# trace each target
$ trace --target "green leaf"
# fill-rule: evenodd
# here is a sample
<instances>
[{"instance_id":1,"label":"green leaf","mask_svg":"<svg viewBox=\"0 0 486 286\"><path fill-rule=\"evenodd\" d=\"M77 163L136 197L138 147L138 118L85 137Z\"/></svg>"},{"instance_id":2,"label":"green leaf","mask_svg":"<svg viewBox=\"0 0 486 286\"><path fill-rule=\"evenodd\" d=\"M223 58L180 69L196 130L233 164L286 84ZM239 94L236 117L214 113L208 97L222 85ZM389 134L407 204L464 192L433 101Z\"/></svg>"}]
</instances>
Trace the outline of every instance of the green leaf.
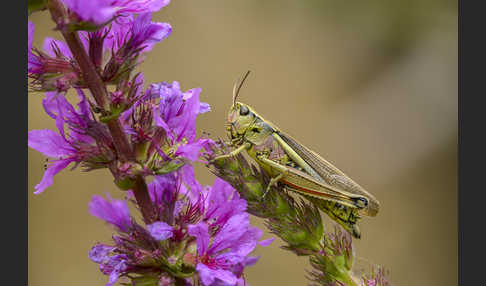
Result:
<instances>
[{"instance_id":1,"label":"green leaf","mask_svg":"<svg viewBox=\"0 0 486 286\"><path fill-rule=\"evenodd\" d=\"M47 6L48 0L28 0L28 13L29 15L33 13L34 12L43 10L47 9Z\"/></svg>"}]
</instances>

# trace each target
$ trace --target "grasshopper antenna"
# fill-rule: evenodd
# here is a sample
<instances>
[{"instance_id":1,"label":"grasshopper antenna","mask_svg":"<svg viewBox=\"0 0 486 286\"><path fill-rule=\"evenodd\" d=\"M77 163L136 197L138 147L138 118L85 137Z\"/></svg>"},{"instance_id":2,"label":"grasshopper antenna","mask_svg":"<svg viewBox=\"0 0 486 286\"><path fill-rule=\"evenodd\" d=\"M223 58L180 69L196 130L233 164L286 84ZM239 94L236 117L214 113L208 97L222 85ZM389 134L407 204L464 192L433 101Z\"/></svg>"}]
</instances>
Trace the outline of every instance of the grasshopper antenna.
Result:
<instances>
[{"instance_id":1,"label":"grasshopper antenna","mask_svg":"<svg viewBox=\"0 0 486 286\"><path fill-rule=\"evenodd\" d=\"M250 70L248 70L241 81L240 83L239 77L237 80L233 88L233 105L235 105L237 97L238 97L239 93L240 90L243 84L248 76L250 72Z\"/></svg>"}]
</instances>

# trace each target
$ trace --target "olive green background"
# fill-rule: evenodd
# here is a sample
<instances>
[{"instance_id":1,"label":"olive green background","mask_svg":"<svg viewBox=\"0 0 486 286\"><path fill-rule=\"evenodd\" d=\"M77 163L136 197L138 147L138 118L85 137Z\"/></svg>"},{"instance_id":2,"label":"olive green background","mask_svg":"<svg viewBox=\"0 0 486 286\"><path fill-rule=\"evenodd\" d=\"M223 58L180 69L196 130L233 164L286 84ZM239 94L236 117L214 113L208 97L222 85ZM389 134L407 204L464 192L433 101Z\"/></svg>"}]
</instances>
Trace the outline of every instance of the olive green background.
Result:
<instances>
[{"instance_id":1,"label":"olive green background","mask_svg":"<svg viewBox=\"0 0 486 286\"><path fill-rule=\"evenodd\" d=\"M154 16L155 20L170 22L174 33L155 48L141 67L148 82L179 80L184 90L202 87L201 100L211 103L212 111L197 118L198 130L211 133L211 137L225 137L224 126L234 81L248 69L253 71L242 90L240 100L251 105L261 114L336 165L377 197L382 205L376 218L364 218L361 223L362 239L355 242L358 267L368 268L371 263L381 264L390 270L390 278L394 285L444 286L457 284L457 55L457 1L421 0L276 1L174 0L169 6ZM42 177L45 157L29 148L29 282L30 286L83 285L104 285L108 280L88 258L88 251L96 241L109 241L112 231L104 222L89 215L87 205L92 195L108 193L120 199L124 194L114 187L110 173L104 170L87 173L65 170L54 179L54 185L39 196L31 193ZM262 256L258 264L246 270L247 281L252 285L306 285L305 275L309 267L307 260L280 249L281 241L277 240L270 246L258 248L256 253ZM41 109L42 94L29 93L29 129L55 128L54 122ZM35 45L41 47L44 36L56 35L47 13L41 12L29 17L36 24ZM197 176L206 185L215 179L203 166L197 166ZM261 220L253 219L253 223L264 229Z\"/></svg>"}]
</instances>

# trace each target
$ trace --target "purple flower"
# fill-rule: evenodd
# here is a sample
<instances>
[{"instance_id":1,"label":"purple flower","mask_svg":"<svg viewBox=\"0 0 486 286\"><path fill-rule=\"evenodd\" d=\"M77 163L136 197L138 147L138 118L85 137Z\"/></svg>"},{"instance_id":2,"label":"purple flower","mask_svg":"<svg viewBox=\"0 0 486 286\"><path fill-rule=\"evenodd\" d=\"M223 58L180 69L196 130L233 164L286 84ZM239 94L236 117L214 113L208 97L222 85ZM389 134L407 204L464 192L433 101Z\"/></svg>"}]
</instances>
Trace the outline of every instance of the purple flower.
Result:
<instances>
[{"instance_id":1,"label":"purple flower","mask_svg":"<svg viewBox=\"0 0 486 286\"><path fill-rule=\"evenodd\" d=\"M195 120L201 109L205 110L205 107L201 108L199 97L201 89L197 88L189 90L183 93L180 88L180 84L176 81L170 84L164 82L157 84L152 84L146 94L151 97L159 97L161 101L155 113L156 119L156 124L160 127L164 128L170 138L178 142L185 138L190 142L194 141L196 128Z\"/></svg>"},{"instance_id":2,"label":"purple flower","mask_svg":"<svg viewBox=\"0 0 486 286\"><path fill-rule=\"evenodd\" d=\"M126 201L113 199L109 197L110 201L107 200L100 196L94 195L91 200L89 204L89 210L92 215L104 220L109 223L117 227L121 232L127 232L131 229L132 225L132 221Z\"/></svg>"},{"instance_id":3,"label":"purple flower","mask_svg":"<svg viewBox=\"0 0 486 286\"><path fill-rule=\"evenodd\" d=\"M239 277L235 274L235 270L245 262L248 254L254 249L262 233L258 228L251 227L249 224L249 218L247 213L240 213L228 219L211 241L208 226L204 221L194 225L189 225L188 230L188 234L196 238L197 250L197 262L196 269L198 272L201 280L204 285L213 285L213 283L223 283L226 285L237 285Z\"/></svg>"},{"instance_id":4,"label":"purple flower","mask_svg":"<svg viewBox=\"0 0 486 286\"><path fill-rule=\"evenodd\" d=\"M152 17L152 13L145 13L139 15L132 23L130 33L131 33L131 37L127 44L127 49L135 51L135 50L143 48L143 52L151 51L153 45L161 41L166 38L171 34L172 30L171 25L167 23L151 22Z\"/></svg>"},{"instance_id":5,"label":"purple flower","mask_svg":"<svg viewBox=\"0 0 486 286\"><path fill-rule=\"evenodd\" d=\"M152 169L155 174L169 162L173 160L184 161L198 161L203 151L210 152L210 146L215 143L209 138L196 138L196 117L202 112L207 112L209 108L208 104L199 102L200 87L185 92L181 91L179 83L175 81L171 84L165 82L153 84L142 94L139 87L143 85L143 76L136 76L129 85L137 87L130 97L133 101L130 108L123 112L120 117L127 133L131 135L130 140L136 144L150 141L151 146L148 152L158 152L157 162Z\"/></svg>"},{"instance_id":6,"label":"purple flower","mask_svg":"<svg viewBox=\"0 0 486 286\"><path fill-rule=\"evenodd\" d=\"M110 30L105 28L103 31L107 31L104 43L104 48L109 50L113 49L115 52L119 51L123 54L117 54L118 59L121 60L128 56L133 56L134 52L136 55L152 50L153 45L168 37L172 33L172 28L170 24L161 22L152 22L152 13L144 13L135 18L133 16L119 17L112 22ZM90 32L85 34L89 36L94 32Z\"/></svg>"},{"instance_id":7,"label":"purple flower","mask_svg":"<svg viewBox=\"0 0 486 286\"><path fill-rule=\"evenodd\" d=\"M203 188L195 178L193 166L186 164L179 170L168 174L155 176L154 180L148 184L148 189L150 197L162 219L170 219L167 217L177 218L180 216L182 208L190 203L195 207L195 211L199 209L199 215L203 210L203 206L199 206L200 200L200 194ZM171 214L168 210L172 210Z\"/></svg>"},{"instance_id":8,"label":"purple flower","mask_svg":"<svg viewBox=\"0 0 486 286\"><path fill-rule=\"evenodd\" d=\"M33 79L30 85L34 90L45 91L55 90L60 91L65 91L79 82L79 76L78 71L72 59L72 55L69 49L65 43L51 38L46 38L44 42L44 50L43 52L36 49L32 46L34 30L34 26L29 20L28 25L28 70L27 70L29 78Z\"/></svg>"},{"instance_id":9,"label":"purple flower","mask_svg":"<svg viewBox=\"0 0 486 286\"><path fill-rule=\"evenodd\" d=\"M220 179L216 179L212 187L202 185L195 179L193 168L189 163L178 170L165 175L157 176L148 186L149 194L159 215L155 222L144 226L140 225L130 217L125 201L114 200L110 202L100 197L95 196L90 204L91 213L118 227L121 233L112 237L115 243L113 247L99 244L90 251L90 259L99 264L102 272L110 277L108 286L122 276L145 275L164 281L166 273L159 271L168 267L174 271L183 273L180 262L193 266L204 285L245 285L243 274L245 267L252 265L259 259L250 255L258 244L268 245L268 240L258 243L262 233L258 228L250 227L249 216L246 212L246 203L231 186ZM193 241L193 236L196 240L195 247L180 247ZM171 243L157 243L169 239Z\"/></svg>"},{"instance_id":10,"label":"purple flower","mask_svg":"<svg viewBox=\"0 0 486 286\"><path fill-rule=\"evenodd\" d=\"M145 95L150 98L160 98L160 102L153 110L156 125L164 129L169 139L175 144L183 141L186 143L179 146L176 152L176 155L183 157L194 162L199 157L201 149L206 148L213 142L209 139L195 139L196 135L196 118L200 113L208 111L208 104L199 102L199 97L201 89L197 88L182 92L178 82L176 80L171 84L166 83L152 84Z\"/></svg>"},{"instance_id":11,"label":"purple flower","mask_svg":"<svg viewBox=\"0 0 486 286\"><path fill-rule=\"evenodd\" d=\"M173 227L172 227L167 224L163 222L158 221L149 225L147 225L147 229L154 239L159 240L157 241L165 240L172 237L173 235Z\"/></svg>"},{"instance_id":12,"label":"purple flower","mask_svg":"<svg viewBox=\"0 0 486 286\"><path fill-rule=\"evenodd\" d=\"M82 21L89 21L98 24L103 24L115 17L121 15L128 15L134 13L156 12L170 3L170 0L92 0L88 1L84 0L63 0L67 7L79 17Z\"/></svg>"},{"instance_id":13,"label":"purple flower","mask_svg":"<svg viewBox=\"0 0 486 286\"><path fill-rule=\"evenodd\" d=\"M205 201L206 205L205 219L210 225L221 226L225 225L228 220L235 215L243 213L246 211L247 205L246 201L240 198L238 192L229 184L220 178L216 178L210 191L207 192L207 198Z\"/></svg>"},{"instance_id":14,"label":"purple flower","mask_svg":"<svg viewBox=\"0 0 486 286\"><path fill-rule=\"evenodd\" d=\"M82 129L88 127L88 122L91 118L87 101L83 93L78 93L80 100L77 111L66 99L63 94L59 94L55 92L47 92L43 102L44 108L47 114L56 120L56 124L59 134L49 129L39 130L33 130L28 132L28 146L36 150L53 159L49 161L49 165L44 174L43 178L39 184L35 186L35 194L39 194L53 183L53 177L72 162L80 163L87 156L91 156L96 153L92 149L94 141L92 138L83 133ZM65 128L66 123L69 129L67 134Z\"/></svg>"},{"instance_id":15,"label":"purple flower","mask_svg":"<svg viewBox=\"0 0 486 286\"><path fill-rule=\"evenodd\" d=\"M94 246L89 253L89 258L93 261L97 263L101 263L106 260L110 252L115 249L115 247L106 245L100 243Z\"/></svg>"},{"instance_id":16,"label":"purple flower","mask_svg":"<svg viewBox=\"0 0 486 286\"><path fill-rule=\"evenodd\" d=\"M103 261L100 265L99 263L100 270L103 274L108 275L109 275L109 281L106 285L106 286L110 286L114 285L119 278L127 269L127 263L128 257L122 254L120 255L108 256L107 260Z\"/></svg>"},{"instance_id":17,"label":"purple flower","mask_svg":"<svg viewBox=\"0 0 486 286\"><path fill-rule=\"evenodd\" d=\"M172 30L171 25L167 23L151 22L152 17L151 13L144 13L135 18L131 15L124 17L117 17L111 24L111 29L105 28L106 32L106 36L104 37L103 50L110 50L112 56L106 64L103 71L103 77L107 82L115 79L126 70L131 70L143 60L141 56L146 52L151 50L154 45L169 36ZM88 35L93 35L93 33L88 33Z\"/></svg>"},{"instance_id":18,"label":"purple flower","mask_svg":"<svg viewBox=\"0 0 486 286\"><path fill-rule=\"evenodd\" d=\"M110 25L93 32L80 31L81 41L92 62L99 68L103 70L103 77L105 81L109 82L125 71L131 69L141 62L143 53L151 50L155 44L169 36L172 30L170 24L151 21L152 13L144 13L135 18L131 15L121 16L113 20ZM39 90L54 90L65 91L71 87L75 87L84 84L80 79L79 69L68 46L65 42L48 37L44 41L42 52L32 48L34 25L29 21L28 30L28 71L30 78L35 79L30 85ZM103 68L104 57L111 55L111 57Z\"/></svg>"},{"instance_id":19,"label":"purple flower","mask_svg":"<svg viewBox=\"0 0 486 286\"><path fill-rule=\"evenodd\" d=\"M100 243L94 246L89 253L89 258L94 262L99 264L99 268L102 273L109 276L109 281L105 286L110 286L114 284L118 279L129 268L127 267L128 257L124 254L113 254L116 248L111 246L105 245Z\"/></svg>"},{"instance_id":20,"label":"purple flower","mask_svg":"<svg viewBox=\"0 0 486 286\"><path fill-rule=\"evenodd\" d=\"M167 204L174 200L175 193L176 187L177 189L175 174L171 172L170 174L158 176L155 176L154 181L148 184L149 194L153 203L157 206L162 208Z\"/></svg>"}]
</instances>

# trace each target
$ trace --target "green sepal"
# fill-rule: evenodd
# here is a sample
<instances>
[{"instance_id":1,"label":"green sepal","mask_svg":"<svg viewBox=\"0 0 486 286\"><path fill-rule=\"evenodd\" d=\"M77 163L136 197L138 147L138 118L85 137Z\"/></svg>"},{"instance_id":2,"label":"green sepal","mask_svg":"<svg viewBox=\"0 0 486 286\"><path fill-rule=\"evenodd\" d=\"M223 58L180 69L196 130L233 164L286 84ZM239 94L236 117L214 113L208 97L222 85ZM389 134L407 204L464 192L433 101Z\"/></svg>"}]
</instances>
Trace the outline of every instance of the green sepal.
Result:
<instances>
[{"instance_id":1,"label":"green sepal","mask_svg":"<svg viewBox=\"0 0 486 286\"><path fill-rule=\"evenodd\" d=\"M151 275L147 275L143 276L137 277L131 279L132 283L133 286L157 286L159 281L159 279L157 276Z\"/></svg>"},{"instance_id":2,"label":"green sepal","mask_svg":"<svg viewBox=\"0 0 486 286\"><path fill-rule=\"evenodd\" d=\"M157 175L161 175L170 173L177 170L182 167L185 163L184 161L175 160L171 160L166 164L153 172Z\"/></svg>"},{"instance_id":3,"label":"green sepal","mask_svg":"<svg viewBox=\"0 0 486 286\"><path fill-rule=\"evenodd\" d=\"M99 120L104 123L107 123L114 120L118 119L121 113L125 110L124 107L115 107L111 109L111 114L100 116Z\"/></svg>"},{"instance_id":4,"label":"green sepal","mask_svg":"<svg viewBox=\"0 0 486 286\"><path fill-rule=\"evenodd\" d=\"M282 196L278 195L276 196L275 213L277 215L283 215L288 213L292 210L288 202Z\"/></svg>"},{"instance_id":5,"label":"green sepal","mask_svg":"<svg viewBox=\"0 0 486 286\"><path fill-rule=\"evenodd\" d=\"M147 153L151 142L142 142L144 143L139 143L135 145L135 149L136 159L138 162L146 162L147 158Z\"/></svg>"},{"instance_id":6,"label":"green sepal","mask_svg":"<svg viewBox=\"0 0 486 286\"><path fill-rule=\"evenodd\" d=\"M35 12L48 9L47 8L48 0L28 0L28 13L29 15Z\"/></svg>"},{"instance_id":7,"label":"green sepal","mask_svg":"<svg viewBox=\"0 0 486 286\"><path fill-rule=\"evenodd\" d=\"M288 232L282 232L281 237L289 244L289 248L296 251L297 254L299 254L300 250L308 250L314 252L320 251L319 243L316 241L314 236L306 231L296 231ZM303 255L309 255L304 253Z\"/></svg>"},{"instance_id":8,"label":"green sepal","mask_svg":"<svg viewBox=\"0 0 486 286\"><path fill-rule=\"evenodd\" d=\"M79 31L86 31L93 32L99 29L105 25L95 25L94 23L82 21L80 22L69 23L67 26L68 31L72 32Z\"/></svg>"},{"instance_id":9,"label":"green sepal","mask_svg":"<svg viewBox=\"0 0 486 286\"><path fill-rule=\"evenodd\" d=\"M261 198L264 192L264 191L263 187L261 183L255 180L256 181L249 181L245 182L245 186L247 187L249 191L252 195L253 199L256 199ZM248 178L251 179L253 178Z\"/></svg>"},{"instance_id":10,"label":"green sepal","mask_svg":"<svg viewBox=\"0 0 486 286\"><path fill-rule=\"evenodd\" d=\"M134 188L136 181L133 179L126 177L124 178L115 180L115 184L122 190L126 191Z\"/></svg>"}]
</instances>

